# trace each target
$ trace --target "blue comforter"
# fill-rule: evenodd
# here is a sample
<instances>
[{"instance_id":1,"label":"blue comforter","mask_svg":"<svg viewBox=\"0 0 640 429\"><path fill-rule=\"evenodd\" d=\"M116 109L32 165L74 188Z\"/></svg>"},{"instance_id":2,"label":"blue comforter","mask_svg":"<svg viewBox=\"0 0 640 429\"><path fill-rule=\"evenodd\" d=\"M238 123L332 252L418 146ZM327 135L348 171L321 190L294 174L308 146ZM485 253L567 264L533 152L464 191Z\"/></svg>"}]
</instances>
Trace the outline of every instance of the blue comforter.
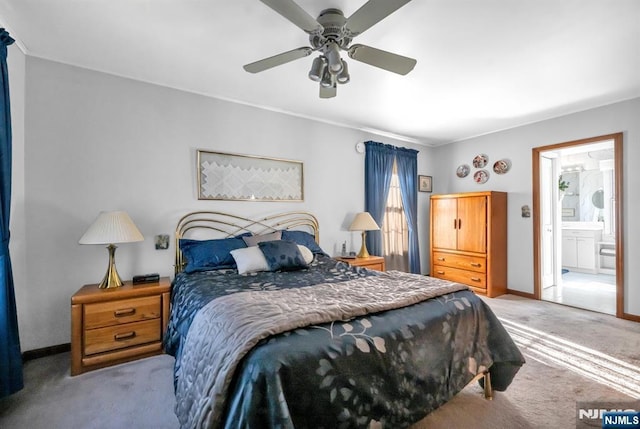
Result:
<instances>
[{"instance_id":1,"label":"blue comforter","mask_svg":"<svg viewBox=\"0 0 640 429\"><path fill-rule=\"evenodd\" d=\"M267 427L326 428L371 426L401 428L414 423L455 395L478 373L489 367L495 390L505 390L524 361L516 346L488 307L472 293L466 290L449 294L400 309L285 332L262 341L241 362L231 384L222 421L225 428ZM172 313L165 341L166 351L176 356L176 374L178 374L186 336L196 313L214 298L242 291L284 289L323 283L336 283L377 274L371 271L352 267L323 256L317 256L310 269L285 273L262 273L241 276L232 270L177 275L172 293ZM189 419L177 413L184 426Z\"/></svg>"}]
</instances>

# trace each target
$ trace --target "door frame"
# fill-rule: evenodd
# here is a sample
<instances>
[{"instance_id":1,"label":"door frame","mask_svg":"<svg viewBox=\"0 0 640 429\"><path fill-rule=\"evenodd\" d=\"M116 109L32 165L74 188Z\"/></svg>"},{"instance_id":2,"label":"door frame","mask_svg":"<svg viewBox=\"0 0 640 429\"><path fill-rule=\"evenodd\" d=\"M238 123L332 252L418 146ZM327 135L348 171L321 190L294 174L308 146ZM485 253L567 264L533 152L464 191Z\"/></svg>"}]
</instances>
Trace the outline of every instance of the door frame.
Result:
<instances>
[{"instance_id":1,"label":"door frame","mask_svg":"<svg viewBox=\"0 0 640 429\"><path fill-rule=\"evenodd\" d=\"M623 204L623 132L616 133L539 147L532 148L533 196L533 211L534 277L534 298L540 301L542 296L541 262L542 258L541 233L541 217L540 210L541 206L540 179L540 156L542 152L583 145L605 140L614 140L615 191L616 197L614 207L615 214L616 274L616 317L640 322L640 316L632 315L624 312L624 275L623 264L624 258L623 231L624 227Z\"/></svg>"}]
</instances>

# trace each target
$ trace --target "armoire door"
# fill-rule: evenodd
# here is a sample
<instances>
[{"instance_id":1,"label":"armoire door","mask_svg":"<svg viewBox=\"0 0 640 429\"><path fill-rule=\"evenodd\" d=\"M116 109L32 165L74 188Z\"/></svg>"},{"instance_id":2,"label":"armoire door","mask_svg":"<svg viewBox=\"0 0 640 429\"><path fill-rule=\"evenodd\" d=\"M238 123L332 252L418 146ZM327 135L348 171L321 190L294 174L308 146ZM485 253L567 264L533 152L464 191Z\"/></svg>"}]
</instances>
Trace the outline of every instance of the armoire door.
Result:
<instances>
[{"instance_id":1,"label":"armoire door","mask_svg":"<svg viewBox=\"0 0 640 429\"><path fill-rule=\"evenodd\" d=\"M482 253L486 252L486 246L487 238L486 234L487 228L487 198L483 196L475 196L473 197L463 197L457 199L457 213L458 217L457 232L457 250Z\"/></svg>"},{"instance_id":2,"label":"armoire door","mask_svg":"<svg viewBox=\"0 0 640 429\"><path fill-rule=\"evenodd\" d=\"M457 198L445 198L443 199L434 199L431 201L432 221L432 244L433 248L444 249L448 249L457 250Z\"/></svg>"}]
</instances>

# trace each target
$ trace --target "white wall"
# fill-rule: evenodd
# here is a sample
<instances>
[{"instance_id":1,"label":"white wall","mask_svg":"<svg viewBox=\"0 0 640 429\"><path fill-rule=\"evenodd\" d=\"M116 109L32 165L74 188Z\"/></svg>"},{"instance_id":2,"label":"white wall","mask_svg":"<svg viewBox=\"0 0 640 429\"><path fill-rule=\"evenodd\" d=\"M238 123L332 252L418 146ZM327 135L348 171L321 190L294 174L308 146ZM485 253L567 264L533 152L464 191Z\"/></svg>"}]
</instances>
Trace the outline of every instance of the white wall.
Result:
<instances>
[{"instance_id":1,"label":"white wall","mask_svg":"<svg viewBox=\"0 0 640 429\"><path fill-rule=\"evenodd\" d=\"M25 303L25 305L18 305L18 321L29 317L28 295L26 285L26 243L24 239L26 230L25 221L25 175L24 160L25 138L25 77L26 57L16 43L8 47L7 59L10 89L10 102L12 125L12 194L10 220L10 251L14 281L14 287L17 303Z\"/></svg>"},{"instance_id":2,"label":"white wall","mask_svg":"<svg viewBox=\"0 0 640 429\"><path fill-rule=\"evenodd\" d=\"M22 350L28 350L70 342L69 302L71 295L84 284L99 282L107 268L107 251L100 246L80 246L76 242L101 210L123 209L129 213L146 238L143 243L122 244L116 253L117 269L123 278L149 271L171 276L173 269L173 242L170 250L154 250L153 236L161 233L172 234L179 217L192 210L222 210L253 216L292 210L307 210L317 215L320 223L321 246L329 253L335 254L345 239L353 251L360 247L360 235L345 230L351 216L364 208L364 156L355 152L355 144L360 141L373 140L419 150L419 173L431 175L430 149L362 132L152 85L31 57L26 58L26 145L24 159L26 218L26 236L13 236L14 243L25 246L28 272L19 301ZM270 203L199 201L196 196L195 155L197 148L304 161L305 201L301 203ZM427 270L428 194L419 193L423 269Z\"/></svg>"},{"instance_id":3,"label":"white wall","mask_svg":"<svg viewBox=\"0 0 640 429\"><path fill-rule=\"evenodd\" d=\"M640 225L637 214L640 210L640 200L636 197L640 184L640 170L636 167L640 161L640 98L491 134L436 148L433 156L438 159L434 174L435 192L448 193L493 190L509 192L508 201L508 285L510 289L533 294L533 218L521 218L521 205L532 207L532 148L619 132L623 132L624 253L625 313L640 315L640 272L632 268L635 261L640 260ZM456 166L465 163L471 165L472 158L479 153L486 153L490 159L489 171L496 160L506 157L512 161L511 171L504 175L491 174L490 180L482 186L474 183L471 177L476 170L472 168L471 174L462 180L455 175Z\"/></svg>"},{"instance_id":4,"label":"white wall","mask_svg":"<svg viewBox=\"0 0 640 429\"><path fill-rule=\"evenodd\" d=\"M145 242L121 245L115 258L122 278L149 271L171 276L174 250L155 251L152 236L162 233L172 234L178 217L189 211L201 209L223 210L254 216L289 210L305 210L317 214L321 227L321 245L328 253L336 253L344 239L353 250L359 249L360 235L346 231L350 216L363 209L364 156L354 152L355 143L369 139L420 150L417 171L434 177L434 194L491 189L509 191L509 288L525 292L533 292L532 219L520 218L520 206L531 203L531 147L624 131L625 245L625 290L628 314L640 314L640 291L630 286L639 283L639 275L628 268L640 254L640 231L634 217L639 203L631 198L633 190L640 188L640 173L631 169L640 159L639 99L432 149L348 129L90 71L32 57L25 57L13 48L10 58L14 130L14 199L12 225L12 247L22 351L70 342L69 299L81 285L99 281L107 267L107 252L100 246L78 246L78 239L101 210L122 209L128 211L146 238ZM196 148L301 160L305 166L305 201L301 203L269 203L198 201L196 197L195 156ZM512 159L512 170L504 176L493 175L485 186L455 177L455 166L468 162L480 152L488 154L492 162L501 158ZM428 193L419 193L419 217L423 273L428 271ZM25 133L20 137L22 120Z\"/></svg>"}]
</instances>

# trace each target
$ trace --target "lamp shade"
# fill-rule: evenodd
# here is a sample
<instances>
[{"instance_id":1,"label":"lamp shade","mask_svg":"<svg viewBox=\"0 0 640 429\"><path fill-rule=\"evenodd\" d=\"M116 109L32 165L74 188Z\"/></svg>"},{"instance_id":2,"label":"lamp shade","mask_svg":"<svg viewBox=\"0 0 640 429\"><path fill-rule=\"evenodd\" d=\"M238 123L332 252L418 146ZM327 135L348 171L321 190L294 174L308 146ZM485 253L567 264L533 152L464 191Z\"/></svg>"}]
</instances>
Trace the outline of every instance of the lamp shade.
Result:
<instances>
[{"instance_id":1,"label":"lamp shade","mask_svg":"<svg viewBox=\"0 0 640 429\"><path fill-rule=\"evenodd\" d=\"M362 212L357 214L356 214L349 228L350 231L360 231L379 230L380 228L372 217L368 212Z\"/></svg>"},{"instance_id":2,"label":"lamp shade","mask_svg":"<svg viewBox=\"0 0 640 429\"><path fill-rule=\"evenodd\" d=\"M123 211L114 211L110 212L101 212L93 223L79 240L79 244L108 244L123 243L143 241L144 237L140 232L127 213Z\"/></svg>"}]
</instances>

